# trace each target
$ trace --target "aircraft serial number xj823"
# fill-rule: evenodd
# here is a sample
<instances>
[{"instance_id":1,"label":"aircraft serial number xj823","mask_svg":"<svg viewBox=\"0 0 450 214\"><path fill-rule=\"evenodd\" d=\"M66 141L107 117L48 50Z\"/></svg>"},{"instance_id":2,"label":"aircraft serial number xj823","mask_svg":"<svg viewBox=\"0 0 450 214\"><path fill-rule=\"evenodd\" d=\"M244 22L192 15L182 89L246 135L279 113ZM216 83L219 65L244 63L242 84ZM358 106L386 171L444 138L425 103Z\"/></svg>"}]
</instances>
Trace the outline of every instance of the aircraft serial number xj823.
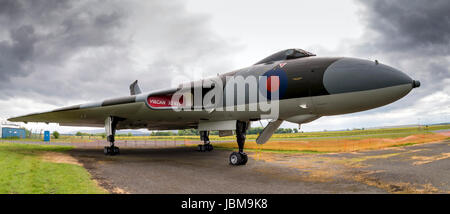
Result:
<instances>
[{"instance_id":1,"label":"aircraft serial number xj823","mask_svg":"<svg viewBox=\"0 0 450 214\"><path fill-rule=\"evenodd\" d=\"M10 118L7 120L17 122L34 122L57 123L63 126L105 127L109 145L103 150L106 155L119 155L119 148L114 145L115 130L146 128L150 130L174 130L195 128L199 130L200 138L204 143L198 146L200 151L211 151L213 147L209 140L209 131L219 131L220 136L236 135L239 150L230 154L229 161L231 165L245 165L248 159L244 151L246 132L251 122L266 119L270 121L257 138L258 145L266 143L283 121L304 124L325 116L352 113L372 109L389 104L407 95L412 89L420 86L420 82L412 79L401 71L378 62L354 58L338 57L318 57L311 53L300 49L287 49L274 54L249 67L215 77L186 83L177 87L142 93L136 81L130 85L130 96L60 108L51 111Z\"/></svg>"}]
</instances>

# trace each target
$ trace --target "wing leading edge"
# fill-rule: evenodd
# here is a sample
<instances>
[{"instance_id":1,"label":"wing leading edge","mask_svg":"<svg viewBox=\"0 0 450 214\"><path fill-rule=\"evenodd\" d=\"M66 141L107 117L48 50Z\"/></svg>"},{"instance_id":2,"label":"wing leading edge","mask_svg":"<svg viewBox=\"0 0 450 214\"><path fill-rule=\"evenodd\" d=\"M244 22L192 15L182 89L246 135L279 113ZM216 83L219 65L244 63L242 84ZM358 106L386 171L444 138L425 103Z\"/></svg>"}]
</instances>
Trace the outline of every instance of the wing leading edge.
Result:
<instances>
[{"instance_id":1,"label":"wing leading edge","mask_svg":"<svg viewBox=\"0 0 450 214\"><path fill-rule=\"evenodd\" d=\"M136 113L142 111L144 107L146 112L149 110L145 103L148 96L153 95L161 95L174 93L177 89L175 87L170 89L158 90L147 93L141 93L133 95L110 99L98 102L94 102L55 109L51 111L35 113L16 117L9 118L8 120L12 122L35 122L58 123L62 126L73 126L96 127L104 127L105 119L109 116L114 116L123 119L117 124L117 129L129 129L146 128L150 130L166 130L192 128L196 128L199 122L189 121L166 122L162 121L149 121L143 120Z\"/></svg>"},{"instance_id":2,"label":"wing leading edge","mask_svg":"<svg viewBox=\"0 0 450 214\"><path fill-rule=\"evenodd\" d=\"M136 100L136 96L129 96L105 100L101 102L88 103L84 104L71 106L55 109L51 111L30 114L7 119L13 122L35 122L56 123L60 123L60 125L73 126L86 126L99 127L104 126L104 121L106 117L110 115L119 114L125 110L129 111L138 108Z\"/></svg>"}]
</instances>

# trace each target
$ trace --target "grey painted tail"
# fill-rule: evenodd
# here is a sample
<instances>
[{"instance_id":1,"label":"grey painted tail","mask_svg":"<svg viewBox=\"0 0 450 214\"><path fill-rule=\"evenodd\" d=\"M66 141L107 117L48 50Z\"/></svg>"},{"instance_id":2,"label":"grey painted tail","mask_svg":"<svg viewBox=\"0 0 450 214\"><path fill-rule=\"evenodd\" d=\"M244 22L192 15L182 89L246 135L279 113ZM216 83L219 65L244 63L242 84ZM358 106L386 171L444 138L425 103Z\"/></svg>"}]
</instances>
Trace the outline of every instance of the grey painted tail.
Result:
<instances>
[{"instance_id":1,"label":"grey painted tail","mask_svg":"<svg viewBox=\"0 0 450 214\"><path fill-rule=\"evenodd\" d=\"M132 95L136 95L141 93L141 90L138 84L138 80L135 80L130 86L130 94Z\"/></svg>"}]
</instances>

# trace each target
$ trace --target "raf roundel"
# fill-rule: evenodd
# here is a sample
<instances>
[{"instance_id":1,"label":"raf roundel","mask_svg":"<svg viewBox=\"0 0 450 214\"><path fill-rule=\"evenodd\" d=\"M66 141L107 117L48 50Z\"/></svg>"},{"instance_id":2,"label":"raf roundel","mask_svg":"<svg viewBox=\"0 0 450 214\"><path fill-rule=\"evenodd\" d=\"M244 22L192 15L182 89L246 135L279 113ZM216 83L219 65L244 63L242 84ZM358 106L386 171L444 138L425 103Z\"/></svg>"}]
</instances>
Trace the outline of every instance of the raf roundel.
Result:
<instances>
[{"instance_id":1,"label":"raf roundel","mask_svg":"<svg viewBox=\"0 0 450 214\"><path fill-rule=\"evenodd\" d=\"M267 77L266 85L268 93L269 92L275 92L279 90L280 84L280 80L278 76L269 76L271 77Z\"/></svg>"},{"instance_id":2,"label":"raf roundel","mask_svg":"<svg viewBox=\"0 0 450 214\"><path fill-rule=\"evenodd\" d=\"M286 92L288 79L286 74L285 71L280 68L276 68L268 71L263 74L263 76L267 77L267 79L265 83L261 82L261 84L266 87L261 87L261 91L264 96L265 94L268 99L271 99L271 93L273 93L278 92L279 96L279 98L282 98L285 93Z\"/></svg>"}]
</instances>

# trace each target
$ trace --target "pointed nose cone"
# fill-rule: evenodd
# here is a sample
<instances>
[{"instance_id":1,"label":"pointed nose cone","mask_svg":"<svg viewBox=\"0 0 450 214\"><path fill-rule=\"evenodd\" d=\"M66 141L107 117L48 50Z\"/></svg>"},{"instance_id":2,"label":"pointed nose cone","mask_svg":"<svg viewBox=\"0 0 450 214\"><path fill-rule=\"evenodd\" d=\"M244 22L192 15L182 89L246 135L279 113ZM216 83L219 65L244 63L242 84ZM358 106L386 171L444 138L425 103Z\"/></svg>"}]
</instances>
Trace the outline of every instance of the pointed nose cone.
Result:
<instances>
[{"instance_id":1,"label":"pointed nose cone","mask_svg":"<svg viewBox=\"0 0 450 214\"><path fill-rule=\"evenodd\" d=\"M336 94L354 92L371 90L380 89L403 85L402 90L398 92L401 97L407 94L413 88L421 86L419 81L414 81L406 74L394 68L377 62L366 60L351 58L342 58L329 66L326 70L324 74L323 82L326 89L330 94Z\"/></svg>"}]
</instances>

